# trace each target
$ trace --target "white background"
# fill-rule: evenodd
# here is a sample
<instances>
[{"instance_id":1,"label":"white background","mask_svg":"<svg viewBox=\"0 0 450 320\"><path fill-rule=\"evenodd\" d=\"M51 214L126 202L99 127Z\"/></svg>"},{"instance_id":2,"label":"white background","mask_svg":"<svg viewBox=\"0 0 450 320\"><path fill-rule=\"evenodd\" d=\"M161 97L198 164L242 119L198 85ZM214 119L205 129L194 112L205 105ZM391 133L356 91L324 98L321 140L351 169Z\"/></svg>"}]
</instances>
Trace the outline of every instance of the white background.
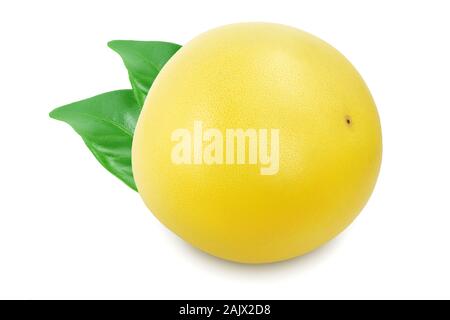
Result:
<instances>
[{"instance_id":1,"label":"white background","mask_svg":"<svg viewBox=\"0 0 450 320\"><path fill-rule=\"evenodd\" d=\"M450 102L450 8L447 1L164 1L16 1L0 1L0 192L0 298L268 298L450 298ZM201 32L220 25L243 21L264 21L288 24L315 34L333 45L348 57L363 75L377 102L382 122L384 143L383 165L375 192L360 216L344 233L324 247L306 256L275 265L247 266L221 261L193 249L162 226L145 207L139 196L101 167L69 126L48 118L48 112L55 107L111 90L129 87L126 71L118 55L105 46L111 39L165 40L183 44Z\"/></svg>"}]
</instances>

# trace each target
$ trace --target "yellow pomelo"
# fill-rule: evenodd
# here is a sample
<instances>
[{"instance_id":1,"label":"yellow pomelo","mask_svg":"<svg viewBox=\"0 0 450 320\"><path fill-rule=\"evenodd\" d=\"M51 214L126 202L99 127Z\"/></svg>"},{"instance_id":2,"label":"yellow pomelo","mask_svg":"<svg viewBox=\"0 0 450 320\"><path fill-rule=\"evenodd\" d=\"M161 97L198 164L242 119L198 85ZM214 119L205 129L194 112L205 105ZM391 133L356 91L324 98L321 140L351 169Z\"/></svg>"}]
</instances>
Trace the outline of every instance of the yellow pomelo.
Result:
<instances>
[{"instance_id":1,"label":"yellow pomelo","mask_svg":"<svg viewBox=\"0 0 450 320\"><path fill-rule=\"evenodd\" d=\"M137 125L132 150L133 171L139 192L149 208L160 221L179 236L199 249L218 257L244 263L265 263L279 261L305 254L333 238L351 223L366 203L374 187L380 167L382 148L380 123L375 104L362 78L345 57L325 42L307 33L284 25L261 23L245 23L226 26L209 31L192 40L176 53L164 67L151 88Z\"/></svg>"}]
</instances>

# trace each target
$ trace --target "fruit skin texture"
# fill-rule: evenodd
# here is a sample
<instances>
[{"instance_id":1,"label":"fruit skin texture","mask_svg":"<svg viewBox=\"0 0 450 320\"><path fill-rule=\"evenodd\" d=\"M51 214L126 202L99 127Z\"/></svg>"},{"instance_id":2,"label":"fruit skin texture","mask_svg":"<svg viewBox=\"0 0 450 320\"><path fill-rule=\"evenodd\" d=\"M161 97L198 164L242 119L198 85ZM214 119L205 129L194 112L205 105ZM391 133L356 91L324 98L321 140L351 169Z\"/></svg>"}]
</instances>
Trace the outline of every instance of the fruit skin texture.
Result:
<instances>
[{"instance_id":1,"label":"fruit skin texture","mask_svg":"<svg viewBox=\"0 0 450 320\"><path fill-rule=\"evenodd\" d=\"M266 263L284 260L305 254L333 238L351 223L365 205L375 185L381 162L382 147L380 123L376 107L369 91L359 74L344 56L325 42L305 32L283 25L264 23L242 23L217 28L200 35L181 48L164 67L152 86L137 124L132 151L133 170L138 190L146 204L160 221L179 236L196 247L217 257L243 263ZM205 128L217 128L223 131L228 128L278 128L280 133L280 161L278 174L273 175L260 175L258 166L249 164L221 165L178 165L171 162L172 143L170 134L177 128L192 129L195 120L203 121Z\"/></svg>"}]
</instances>

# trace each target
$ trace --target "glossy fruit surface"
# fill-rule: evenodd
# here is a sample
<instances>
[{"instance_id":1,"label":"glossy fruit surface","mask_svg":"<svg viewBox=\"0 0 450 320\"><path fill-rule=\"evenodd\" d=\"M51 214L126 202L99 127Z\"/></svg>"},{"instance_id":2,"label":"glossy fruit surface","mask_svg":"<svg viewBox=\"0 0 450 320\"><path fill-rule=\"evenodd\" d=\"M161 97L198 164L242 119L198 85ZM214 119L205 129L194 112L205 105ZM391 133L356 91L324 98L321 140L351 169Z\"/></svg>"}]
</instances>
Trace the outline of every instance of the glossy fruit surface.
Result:
<instances>
[{"instance_id":1,"label":"glossy fruit surface","mask_svg":"<svg viewBox=\"0 0 450 320\"><path fill-rule=\"evenodd\" d=\"M305 254L333 238L351 223L365 205L374 187L380 167L382 150L380 122L374 102L368 89L357 71L336 49L310 34L283 25L262 23L245 23L221 27L202 34L185 45L166 64L152 86L139 119L134 137L132 157L134 177L141 196L154 215L165 225L182 238L196 247L213 255L229 260L246 263L265 263L279 261ZM212 162L205 159L212 136L197 135L206 132L221 134L225 154L227 129L255 130L258 150L262 150L261 133L279 130L279 167L263 175L263 158L257 155L256 163L249 160L251 144L248 136L245 161L219 161L220 155ZM190 142L192 154L188 156L192 163L176 163L173 159L174 147L178 144L173 134L179 129L191 133ZM196 135L195 126L202 128Z\"/></svg>"}]
</instances>

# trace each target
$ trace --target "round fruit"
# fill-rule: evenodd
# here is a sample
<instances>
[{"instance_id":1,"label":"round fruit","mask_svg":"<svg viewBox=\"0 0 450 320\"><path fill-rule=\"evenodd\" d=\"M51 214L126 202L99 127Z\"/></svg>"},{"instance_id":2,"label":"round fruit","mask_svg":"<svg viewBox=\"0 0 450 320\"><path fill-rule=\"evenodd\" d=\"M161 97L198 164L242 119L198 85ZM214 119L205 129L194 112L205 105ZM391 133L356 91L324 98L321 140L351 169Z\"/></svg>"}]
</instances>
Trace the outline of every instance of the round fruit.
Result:
<instances>
[{"instance_id":1,"label":"round fruit","mask_svg":"<svg viewBox=\"0 0 450 320\"><path fill-rule=\"evenodd\" d=\"M380 167L382 148L379 118L371 94L359 74L344 56L325 42L305 32L284 25L261 23L247 23L226 26L209 31L192 40L177 52L163 68L152 86L137 125L132 151L133 171L138 189L147 206L163 224L192 245L217 257L244 263L265 263L279 261L305 254L333 238L352 222L366 203L374 187Z\"/></svg>"}]
</instances>

